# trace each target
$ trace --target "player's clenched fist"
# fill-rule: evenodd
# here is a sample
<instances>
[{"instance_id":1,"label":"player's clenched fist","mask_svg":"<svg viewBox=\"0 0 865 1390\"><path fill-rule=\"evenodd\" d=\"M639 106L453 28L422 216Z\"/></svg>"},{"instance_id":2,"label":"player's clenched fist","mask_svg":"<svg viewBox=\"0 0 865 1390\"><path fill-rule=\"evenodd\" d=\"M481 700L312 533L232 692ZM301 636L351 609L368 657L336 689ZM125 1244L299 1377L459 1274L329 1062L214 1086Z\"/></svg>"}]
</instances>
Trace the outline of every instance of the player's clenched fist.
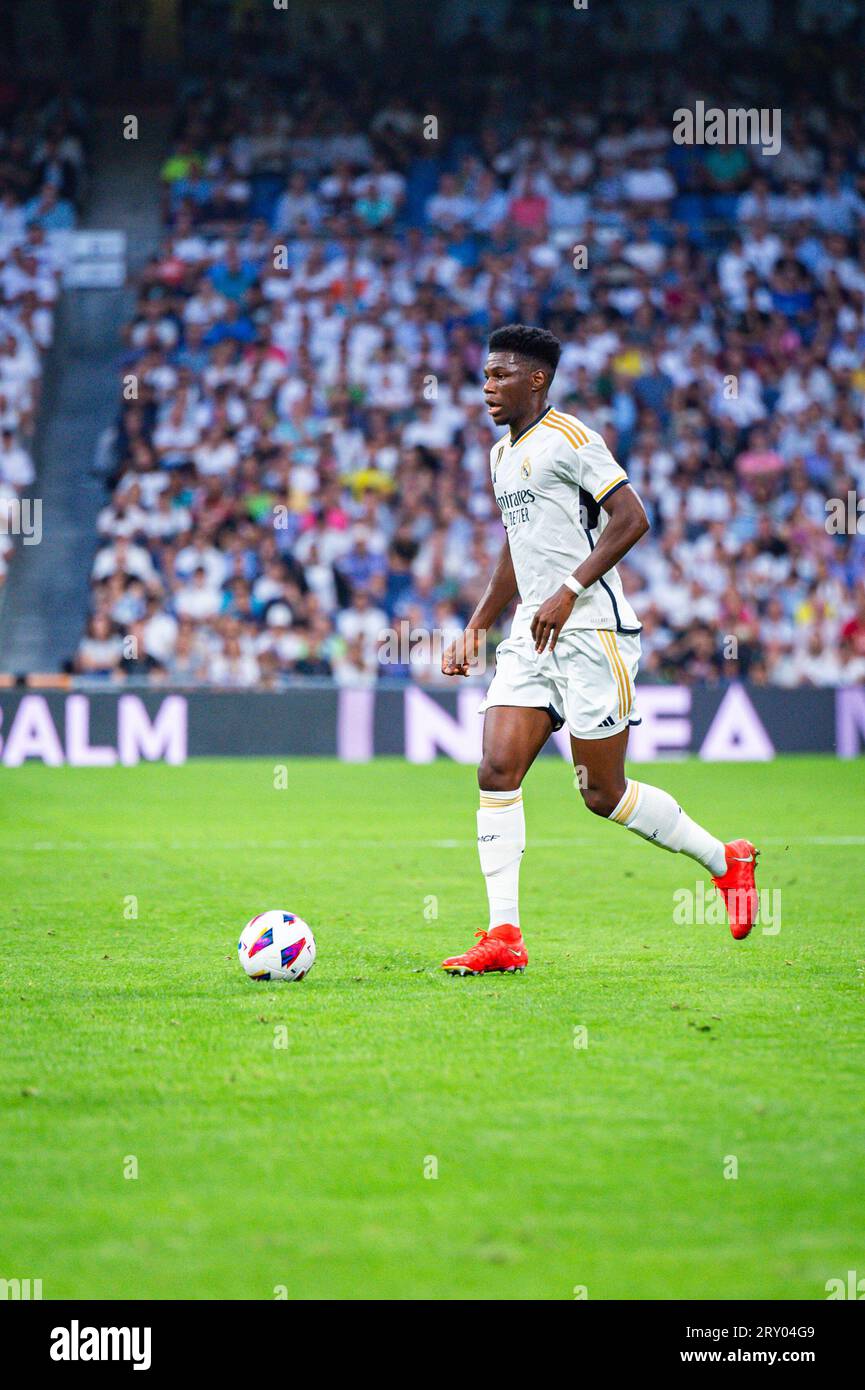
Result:
<instances>
[{"instance_id":1,"label":"player's clenched fist","mask_svg":"<svg viewBox=\"0 0 865 1390\"><path fill-rule=\"evenodd\" d=\"M471 666L475 664L478 658L480 642L482 635L478 629L467 629L445 649L442 658L441 672L446 675L455 675L468 676Z\"/></svg>"}]
</instances>

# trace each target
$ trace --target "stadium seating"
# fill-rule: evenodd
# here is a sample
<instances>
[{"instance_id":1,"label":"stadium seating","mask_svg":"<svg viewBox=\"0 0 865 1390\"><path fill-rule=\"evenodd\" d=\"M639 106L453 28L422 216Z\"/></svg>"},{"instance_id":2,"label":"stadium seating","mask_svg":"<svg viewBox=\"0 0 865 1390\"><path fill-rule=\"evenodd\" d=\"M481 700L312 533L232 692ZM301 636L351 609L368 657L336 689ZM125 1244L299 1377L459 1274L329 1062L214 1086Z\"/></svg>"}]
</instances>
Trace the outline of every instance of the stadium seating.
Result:
<instances>
[{"instance_id":1,"label":"stadium seating","mask_svg":"<svg viewBox=\"0 0 865 1390\"><path fill-rule=\"evenodd\" d=\"M865 679L865 537L827 529L826 499L864 491L865 202L856 132L828 95L796 109L776 165L755 147L677 147L662 103L632 112L612 91L603 102L540 100L519 122L501 120L498 97L468 127L425 147L422 115L381 93L374 111L328 98L312 72L286 95L258 94L247 81L193 86L184 96L160 176L166 241L141 278L135 317L126 327L122 372L138 382L119 407L117 452L93 575L91 621L75 662L79 674L248 687L315 677L440 679L433 664L379 662L381 627L458 629L482 590L503 534L488 491L488 451L494 435L480 401L480 371L489 329L517 318L553 328L565 345L552 399L603 432L645 502L654 530L620 568L644 627L642 673L654 680L836 685Z\"/></svg>"},{"instance_id":2,"label":"stadium seating","mask_svg":"<svg viewBox=\"0 0 865 1390\"><path fill-rule=\"evenodd\" d=\"M62 234L75 226L76 204L86 177L85 140L88 116L81 100L58 88L50 97L42 97L36 83L30 87L7 75L0 91L0 588L4 584L16 537L21 534L21 498L36 478L31 449L38 416L43 361L52 343L54 312L61 285L63 263Z\"/></svg>"}]
</instances>

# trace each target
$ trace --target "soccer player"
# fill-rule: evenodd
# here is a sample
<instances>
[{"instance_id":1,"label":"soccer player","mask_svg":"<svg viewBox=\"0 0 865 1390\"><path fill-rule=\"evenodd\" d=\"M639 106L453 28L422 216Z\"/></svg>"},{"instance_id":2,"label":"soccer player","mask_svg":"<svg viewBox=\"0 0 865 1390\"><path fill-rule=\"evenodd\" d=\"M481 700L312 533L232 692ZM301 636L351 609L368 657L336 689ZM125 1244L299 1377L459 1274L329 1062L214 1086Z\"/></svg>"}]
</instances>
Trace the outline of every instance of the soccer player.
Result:
<instances>
[{"instance_id":1,"label":"soccer player","mask_svg":"<svg viewBox=\"0 0 865 1390\"><path fill-rule=\"evenodd\" d=\"M486 632L518 593L520 598L509 637L498 645L496 671L480 710L485 711L477 820L479 856L489 899L489 927L466 953L444 960L443 969L459 975L524 969L528 959L520 928L517 883L526 837L521 785L526 774L552 732L567 724L582 797L589 810L670 851L684 853L706 867L723 896L733 936L740 940L749 934L756 914L755 847L743 838L725 844L689 817L668 792L625 776L625 756L631 723L638 723L633 690L640 654L640 624L623 591L615 566L650 527L642 503L599 434L574 417L549 406L547 398L560 356L560 342L547 330L514 324L492 332L485 369L484 397L494 424L509 428L490 450L491 480L507 534L489 583L464 632L442 655L443 674L467 676Z\"/></svg>"}]
</instances>

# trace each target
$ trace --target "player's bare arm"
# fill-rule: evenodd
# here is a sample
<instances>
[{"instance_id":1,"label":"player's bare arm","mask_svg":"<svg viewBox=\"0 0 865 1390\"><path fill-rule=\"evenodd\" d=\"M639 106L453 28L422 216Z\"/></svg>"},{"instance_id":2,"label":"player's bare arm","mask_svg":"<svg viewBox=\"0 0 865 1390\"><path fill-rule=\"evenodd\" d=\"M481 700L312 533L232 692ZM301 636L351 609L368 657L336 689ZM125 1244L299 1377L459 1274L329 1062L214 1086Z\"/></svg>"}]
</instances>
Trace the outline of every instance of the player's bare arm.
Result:
<instances>
[{"instance_id":1,"label":"player's bare arm","mask_svg":"<svg viewBox=\"0 0 865 1390\"><path fill-rule=\"evenodd\" d=\"M580 588L572 590L565 582L539 607L532 620L531 630L537 652L542 652L549 642L549 649L554 650L563 626L569 617L579 593L588 588L615 566L651 527L641 500L629 484L616 490L602 505L611 519L601 534L593 551L571 576Z\"/></svg>"},{"instance_id":2,"label":"player's bare arm","mask_svg":"<svg viewBox=\"0 0 865 1390\"><path fill-rule=\"evenodd\" d=\"M445 651L442 658L442 672L446 675L468 676L472 664L477 658L480 643L486 632L497 620L517 594L517 584L508 541L506 537L490 579L485 590L464 631Z\"/></svg>"}]
</instances>

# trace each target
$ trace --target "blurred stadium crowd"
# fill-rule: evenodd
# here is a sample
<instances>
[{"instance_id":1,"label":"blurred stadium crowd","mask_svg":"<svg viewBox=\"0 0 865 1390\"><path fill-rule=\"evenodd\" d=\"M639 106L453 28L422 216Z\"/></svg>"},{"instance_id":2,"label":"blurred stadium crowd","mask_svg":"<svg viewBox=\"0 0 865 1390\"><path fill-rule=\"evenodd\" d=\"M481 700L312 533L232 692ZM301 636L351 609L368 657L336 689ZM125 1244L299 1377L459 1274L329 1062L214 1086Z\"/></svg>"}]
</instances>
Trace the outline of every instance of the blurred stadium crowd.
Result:
<instances>
[{"instance_id":1,"label":"blurred stadium crowd","mask_svg":"<svg viewBox=\"0 0 865 1390\"><path fill-rule=\"evenodd\" d=\"M11 515L35 476L30 449L37 416L44 357L52 342L54 311L61 285L62 253L51 234L74 227L76 201L80 196L86 172L85 147L87 112L81 101L66 90L42 96L36 84L26 85L0 70L0 518L0 587L4 584L16 530Z\"/></svg>"},{"instance_id":2,"label":"blurred stadium crowd","mask_svg":"<svg viewBox=\"0 0 865 1390\"><path fill-rule=\"evenodd\" d=\"M504 535L489 484L489 449L496 435L480 400L485 341L491 328L514 319L551 327L565 344L551 399L602 432L646 504L654 530L619 568L643 626L644 679L831 685L865 679L865 535L829 533L826 499L865 493L865 125L861 104L830 85L784 106L781 152L766 157L757 146L674 144L672 111L707 95L683 84L625 99L612 80L592 100L544 87L517 108L492 84L467 119L378 90L372 79L348 93L312 67L285 86L244 78L242 64L230 78L189 84L160 176L165 242L142 276L134 318L124 329L123 389L110 494L100 517L89 626L75 660L78 673L246 687L321 675L356 684L399 675L440 682L435 663L379 661L380 631L391 627L458 632L483 589ZM746 53L738 34L713 53L725 91Z\"/></svg>"}]
</instances>

